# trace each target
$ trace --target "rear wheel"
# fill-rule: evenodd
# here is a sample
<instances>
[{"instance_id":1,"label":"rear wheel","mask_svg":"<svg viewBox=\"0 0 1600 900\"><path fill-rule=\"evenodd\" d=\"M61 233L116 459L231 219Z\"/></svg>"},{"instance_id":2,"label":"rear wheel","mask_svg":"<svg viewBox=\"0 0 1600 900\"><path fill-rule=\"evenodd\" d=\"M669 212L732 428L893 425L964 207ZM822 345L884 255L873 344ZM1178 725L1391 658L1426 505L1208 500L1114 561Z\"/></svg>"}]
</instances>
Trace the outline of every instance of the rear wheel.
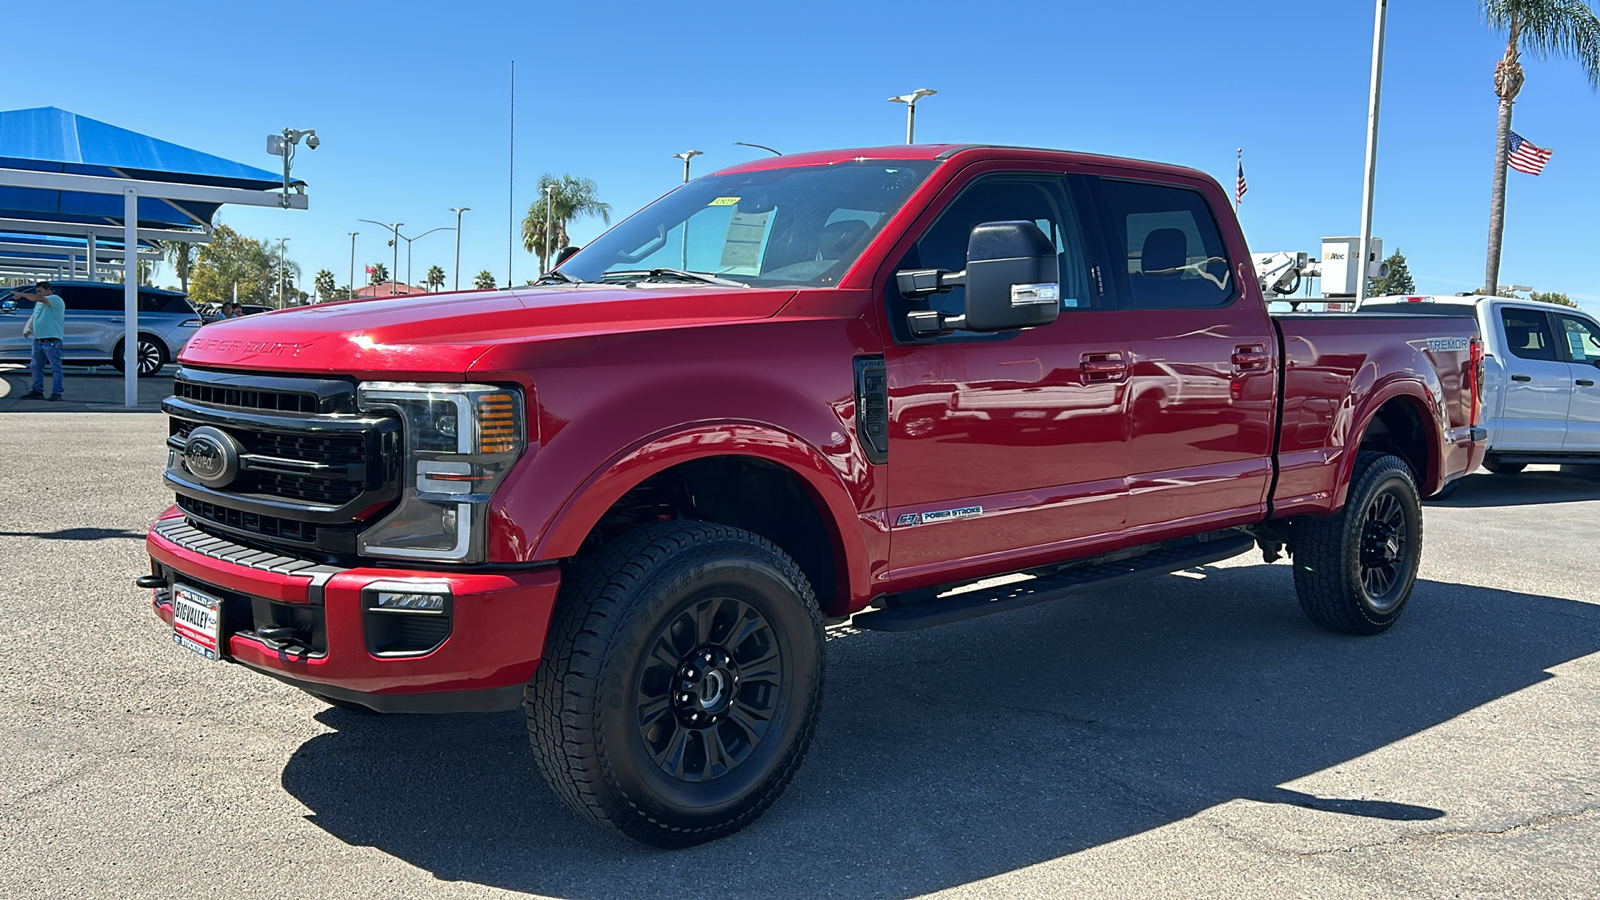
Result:
<instances>
[{"instance_id":1,"label":"rear wheel","mask_svg":"<svg viewBox=\"0 0 1600 900\"><path fill-rule=\"evenodd\" d=\"M1484 460L1483 467L1493 474L1508 475L1518 474L1526 468L1527 463L1515 463L1503 462L1496 458L1490 457Z\"/></svg>"},{"instance_id":2,"label":"rear wheel","mask_svg":"<svg viewBox=\"0 0 1600 900\"><path fill-rule=\"evenodd\" d=\"M159 339L146 335L140 335L136 348L136 358L139 376L144 377L152 376L160 372L169 359L167 348ZM125 371L125 342L119 342L113 352L112 365L120 372Z\"/></svg>"},{"instance_id":3,"label":"rear wheel","mask_svg":"<svg viewBox=\"0 0 1600 900\"><path fill-rule=\"evenodd\" d=\"M537 763L555 793L580 814L653 846L682 847L723 837L756 820L776 799L797 770L813 734L825 667L822 619L810 586L794 561L770 542L740 529L702 523L673 522L637 527L574 568L563 588L540 667L525 690L525 709Z\"/></svg>"},{"instance_id":4,"label":"rear wheel","mask_svg":"<svg viewBox=\"0 0 1600 900\"><path fill-rule=\"evenodd\" d=\"M1420 562L1422 531L1421 509L1413 477L1405 461L1391 455L1368 453L1358 459L1346 506L1332 517L1300 519L1295 526L1294 575L1298 598L1307 617L1322 628L1341 633L1367 635L1384 632L1400 617L1413 588Z\"/></svg>"}]
</instances>

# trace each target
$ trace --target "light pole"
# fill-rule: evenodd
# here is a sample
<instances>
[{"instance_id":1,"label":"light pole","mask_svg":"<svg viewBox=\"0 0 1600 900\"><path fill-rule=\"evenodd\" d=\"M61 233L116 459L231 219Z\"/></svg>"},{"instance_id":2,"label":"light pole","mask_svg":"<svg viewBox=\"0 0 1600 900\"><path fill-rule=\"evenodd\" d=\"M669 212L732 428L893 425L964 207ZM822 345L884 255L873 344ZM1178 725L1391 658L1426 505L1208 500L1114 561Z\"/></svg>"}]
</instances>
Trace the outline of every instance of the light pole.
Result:
<instances>
[{"instance_id":1,"label":"light pole","mask_svg":"<svg viewBox=\"0 0 1600 900\"><path fill-rule=\"evenodd\" d=\"M907 107L907 134L906 141L908 145L914 143L914 121L916 104L922 98L936 94L936 90L920 88L907 95L895 96L888 98L888 102L906 103Z\"/></svg>"},{"instance_id":2,"label":"light pole","mask_svg":"<svg viewBox=\"0 0 1600 900\"><path fill-rule=\"evenodd\" d=\"M543 252L541 256L541 275L548 271L548 264L553 221L553 194L555 186L554 181L546 184L545 189L547 196L545 238L543 244Z\"/></svg>"},{"instance_id":3,"label":"light pole","mask_svg":"<svg viewBox=\"0 0 1600 900\"><path fill-rule=\"evenodd\" d=\"M1369 256L1371 252L1372 228L1380 98L1387 4L1387 0L1376 0L1375 23L1369 105L1362 215L1361 223L1357 296L1354 309L1359 310L1368 296L1368 284Z\"/></svg>"},{"instance_id":4,"label":"light pole","mask_svg":"<svg viewBox=\"0 0 1600 900\"><path fill-rule=\"evenodd\" d=\"M356 237L359 232L352 232L348 234L351 238L350 273L346 300L351 300L355 299L354 276Z\"/></svg>"},{"instance_id":5,"label":"light pole","mask_svg":"<svg viewBox=\"0 0 1600 900\"><path fill-rule=\"evenodd\" d=\"M763 145L752 143L735 141L737 142L731 142L735 145L750 147L765 150L777 156L783 156L781 152L773 148Z\"/></svg>"},{"instance_id":6,"label":"light pole","mask_svg":"<svg viewBox=\"0 0 1600 900\"><path fill-rule=\"evenodd\" d=\"M414 241L433 233L441 231L454 231L455 229L448 227L438 227L409 238L402 235L399 236L407 242L408 259L407 278L408 293L411 288L411 265L412 261L411 246Z\"/></svg>"},{"instance_id":7,"label":"light pole","mask_svg":"<svg viewBox=\"0 0 1600 900\"><path fill-rule=\"evenodd\" d=\"M393 235L389 245L394 248L393 262L389 280L391 297L395 294L394 284L395 272L398 267L398 250L399 234L398 229L403 223L388 224L373 220L361 219L357 221L378 225L391 230Z\"/></svg>"},{"instance_id":8,"label":"light pole","mask_svg":"<svg viewBox=\"0 0 1600 900\"><path fill-rule=\"evenodd\" d=\"M286 242L290 239L286 237L280 239L280 282L279 309L284 308L285 302L285 283L287 278L286 261Z\"/></svg>"},{"instance_id":9,"label":"light pole","mask_svg":"<svg viewBox=\"0 0 1600 900\"><path fill-rule=\"evenodd\" d=\"M461 230L462 214L466 211L470 211L470 208L462 207L464 208L452 208L451 211L456 213L457 217L456 236L455 262L452 291L459 291L459 265Z\"/></svg>"},{"instance_id":10,"label":"light pole","mask_svg":"<svg viewBox=\"0 0 1600 900\"><path fill-rule=\"evenodd\" d=\"M703 155L703 151L697 150L690 150L672 155L673 157L682 159L684 164L684 172L683 183L687 184L690 179L690 161L696 156Z\"/></svg>"}]
</instances>

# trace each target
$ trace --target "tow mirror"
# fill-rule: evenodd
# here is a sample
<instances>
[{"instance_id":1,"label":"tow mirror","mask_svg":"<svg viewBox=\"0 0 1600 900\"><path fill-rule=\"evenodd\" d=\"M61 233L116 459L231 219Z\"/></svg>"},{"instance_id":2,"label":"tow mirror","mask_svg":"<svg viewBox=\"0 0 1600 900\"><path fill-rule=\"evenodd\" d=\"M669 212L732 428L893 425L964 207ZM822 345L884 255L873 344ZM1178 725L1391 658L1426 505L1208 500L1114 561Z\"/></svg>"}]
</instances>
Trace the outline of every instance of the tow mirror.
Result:
<instances>
[{"instance_id":1,"label":"tow mirror","mask_svg":"<svg viewBox=\"0 0 1600 900\"><path fill-rule=\"evenodd\" d=\"M947 292L955 287L965 286L965 308L962 315L950 316L934 310L916 310L908 314L908 325L914 337L927 338L957 330L991 333L1047 325L1055 321L1060 312L1058 260L1054 246L1034 222L1025 221L979 223L969 235L966 270L957 274L938 269L897 271L897 283L901 293L911 298Z\"/></svg>"},{"instance_id":2,"label":"tow mirror","mask_svg":"<svg viewBox=\"0 0 1600 900\"><path fill-rule=\"evenodd\" d=\"M570 245L563 248L559 251L553 268L558 267L564 263L579 251L579 247Z\"/></svg>"}]
</instances>

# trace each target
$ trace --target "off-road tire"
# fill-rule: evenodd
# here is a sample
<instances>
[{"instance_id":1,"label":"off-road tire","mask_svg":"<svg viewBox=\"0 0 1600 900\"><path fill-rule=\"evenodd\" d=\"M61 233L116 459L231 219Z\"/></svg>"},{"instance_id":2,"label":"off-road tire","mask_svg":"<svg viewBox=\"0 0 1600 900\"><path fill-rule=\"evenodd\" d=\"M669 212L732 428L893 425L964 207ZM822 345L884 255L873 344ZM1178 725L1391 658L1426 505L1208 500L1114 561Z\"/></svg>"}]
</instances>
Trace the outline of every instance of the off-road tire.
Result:
<instances>
[{"instance_id":1,"label":"off-road tire","mask_svg":"<svg viewBox=\"0 0 1600 900\"><path fill-rule=\"evenodd\" d=\"M1499 475L1512 475L1520 473L1527 467L1528 463L1516 463L1504 462L1492 457L1484 459L1483 467L1491 473Z\"/></svg>"},{"instance_id":2,"label":"off-road tire","mask_svg":"<svg viewBox=\"0 0 1600 900\"><path fill-rule=\"evenodd\" d=\"M1401 615L1412 591L1421 560L1422 516L1415 482L1408 464L1394 455L1364 452L1357 460L1346 505L1334 516L1298 519L1295 524L1294 581L1301 608L1312 622L1329 631L1357 635L1376 635L1388 629ZM1363 576L1376 567L1380 581L1386 562L1364 565L1364 538L1369 541L1386 532L1368 522L1378 502L1390 517L1397 512L1404 525L1397 530L1399 550L1394 561L1394 580L1381 593L1371 590ZM1377 541L1374 553L1382 557L1388 547L1387 541Z\"/></svg>"},{"instance_id":3,"label":"off-road tire","mask_svg":"<svg viewBox=\"0 0 1600 900\"><path fill-rule=\"evenodd\" d=\"M668 849L711 841L735 832L760 817L793 778L814 734L825 668L823 620L809 582L793 560L771 542L739 528L696 522L666 522L633 528L569 569L554 614L540 667L525 688L524 707L537 765L555 793L578 813L634 839ZM721 723L671 750L665 763L653 758L652 737L663 729L690 730L682 716L709 715L703 706L679 707L676 685L666 695L672 706L647 725L641 711L663 702L646 700L644 687L671 667L662 663L684 631L729 634L754 611L769 631L750 631L723 670L734 687ZM758 695L770 705L770 722L759 736L735 722L732 705ZM739 648L769 648L779 661L740 670ZM699 781L666 770L672 759L683 770L694 746L699 746ZM744 756L735 760L720 736L742 738ZM724 769L719 775L711 758L712 731ZM718 631L730 606L738 611L728 631ZM763 676L756 669L777 667L780 676ZM704 703L704 691L695 694L695 703Z\"/></svg>"}]
</instances>

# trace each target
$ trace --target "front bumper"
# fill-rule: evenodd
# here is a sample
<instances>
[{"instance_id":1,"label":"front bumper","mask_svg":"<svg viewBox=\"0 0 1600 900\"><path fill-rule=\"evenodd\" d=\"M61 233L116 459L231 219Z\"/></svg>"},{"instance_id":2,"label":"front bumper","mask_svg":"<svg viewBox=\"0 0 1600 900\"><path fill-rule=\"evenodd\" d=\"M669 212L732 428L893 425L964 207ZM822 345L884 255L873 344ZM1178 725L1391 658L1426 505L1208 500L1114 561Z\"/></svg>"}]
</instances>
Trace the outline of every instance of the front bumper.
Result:
<instances>
[{"instance_id":1,"label":"front bumper","mask_svg":"<svg viewBox=\"0 0 1600 900\"><path fill-rule=\"evenodd\" d=\"M153 564L154 610L164 622L172 623L171 588L178 582L223 598L225 610L222 641L226 658L328 698L362 704L378 711L455 712L514 708L538 664L560 582L558 567L495 573L383 568L337 568L254 550L189 528L175 507L159 518L146 540ZM450 588L449 634L431 650L407 655L373 651L367 588L379 582ZM299 637L286 643L271 626L294 626Z\"/></svg>"}]
</instances>

